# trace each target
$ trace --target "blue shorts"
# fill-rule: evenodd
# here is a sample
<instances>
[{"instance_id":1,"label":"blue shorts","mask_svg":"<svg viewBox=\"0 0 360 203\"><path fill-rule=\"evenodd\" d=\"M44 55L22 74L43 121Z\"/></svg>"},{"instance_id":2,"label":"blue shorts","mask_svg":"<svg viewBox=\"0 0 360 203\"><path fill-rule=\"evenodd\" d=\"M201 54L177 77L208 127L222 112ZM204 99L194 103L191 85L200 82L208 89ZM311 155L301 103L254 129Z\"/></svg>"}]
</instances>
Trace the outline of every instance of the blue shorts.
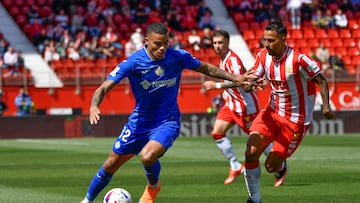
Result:
<instances>
[{"instance_id":1,"label":"blue shorts","mask_svg":"<svg viewBox=\"0 0 360 203\"><path fill-rule=\"evenodd\" d=\"M142 149L150 140L154 140L162 144L165 149L168 150L179 135L180 131L180 123L176 121L168 121L152 129L142 130L138 132L133 129L127 124L123 127L122 131L115 141L113 145L112 150L116 153L121 155L126 154L138 154Z\"/></svg>"}]
</instances>

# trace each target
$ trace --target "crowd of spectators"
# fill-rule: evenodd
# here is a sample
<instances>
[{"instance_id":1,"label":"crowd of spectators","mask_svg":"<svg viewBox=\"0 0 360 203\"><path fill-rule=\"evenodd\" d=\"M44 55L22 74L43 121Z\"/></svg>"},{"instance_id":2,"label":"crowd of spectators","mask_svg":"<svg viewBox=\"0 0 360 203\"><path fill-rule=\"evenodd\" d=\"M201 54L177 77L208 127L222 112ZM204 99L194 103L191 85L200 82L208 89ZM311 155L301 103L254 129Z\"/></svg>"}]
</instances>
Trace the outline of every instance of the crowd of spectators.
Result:
<instances>
[{"instance_id":1,"label":"crowd of spectators","mask_svg":"<svg viewBox=\"0 0 360 203\"><path fill-rule=\"evenodd\" d=\"M105 59L114 57L121 58L127 57L144 46L144 29L148 23L159 21L164 22L168 25L170 32L170 47L185 48L195 52L212 46L211 37L212 31L218 28L213 18L213 12L203 0L181 0L177 1L157 0L92 0L88 1L82 0L59 0L52 1L51 5L30 5L27 14L28 25L24 30L27 35L47 62L69 58L76 60L83 58L88 59ZM244 0L240 1L230 0L224 0L230 16L236 13L242 13L246 16L252 16L246 21L265 22L280 20L294 29L299 29L301 25L312 26L322 28L339 28L347 26L348 18L356 17L360 10L358 1L342 0L318 0L314 1L306 0L301 1L269 0Z\"/></svg>"},{"instance_id":2,"label":"crowd of spectators","mask_svg":"<svg viewBox=\"0 0 360 203\"><path fill-rule=\"evenodd\" d=\"M208 36L212 30L216 29L216 25L212 15L212 11L206 6L205 1L199 0L186 0L176 1L154 0L147 1L143 0L107 0L103 1L97 0L84 1L80 0L64 0L60 1L53 1L50 6L31 5L27 13L28 25L24 31L34 44L47 62L69 58L76 60L82 58L91 59L117 57L121 58L126 57L135 51L142 48L144 44L144 29L148 23L159 21L166 22L170 30L171 42L171 47L176 40L182 42L183 37L173 37L176 35L193 30L205 31ZM207 48L209 41L205 46L201 39L199 43L199 48L203 45ZM182 47L189 47L189 44L183 44ZM128 26L122 29L121 26Z\"/></svg>"}]
</instances>

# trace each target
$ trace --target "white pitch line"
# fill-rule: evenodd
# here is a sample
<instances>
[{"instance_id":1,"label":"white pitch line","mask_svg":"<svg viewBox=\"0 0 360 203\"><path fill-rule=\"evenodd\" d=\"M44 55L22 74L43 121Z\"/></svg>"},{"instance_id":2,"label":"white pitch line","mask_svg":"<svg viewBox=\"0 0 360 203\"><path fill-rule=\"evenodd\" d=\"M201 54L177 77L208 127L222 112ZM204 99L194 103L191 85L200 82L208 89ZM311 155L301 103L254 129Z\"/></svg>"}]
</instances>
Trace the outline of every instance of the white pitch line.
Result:
<instances>
[{"instance_id":1,"label":"white pitch line","mask_svg":"<svg viewBox=\"0 0 360 203\"><path fill-rule=\"evenodd\" d=\"M36 143L52 144L57 145L90 145L87 143L71 141L63 141L55 140L57 141L44 140L28 139L17 139L15 140L19 142Z\"/></svg>"}]
</instances>

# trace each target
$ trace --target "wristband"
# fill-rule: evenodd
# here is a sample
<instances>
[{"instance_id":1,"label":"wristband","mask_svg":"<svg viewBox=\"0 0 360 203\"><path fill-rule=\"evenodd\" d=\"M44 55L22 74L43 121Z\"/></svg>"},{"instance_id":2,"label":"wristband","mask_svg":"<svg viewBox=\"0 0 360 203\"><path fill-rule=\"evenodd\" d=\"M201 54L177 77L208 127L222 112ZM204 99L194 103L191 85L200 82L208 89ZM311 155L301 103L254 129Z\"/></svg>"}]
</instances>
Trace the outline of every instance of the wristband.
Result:
<instances>
[{"instance_id":1,"label":"wristband","mask_svg":"<svg viewBox=\"0 0 360 203\"><path fill-rule=\"evenodd\" d=\"M221 89L222 88L221 85L222 87L221 83L218 82L216 83L215 84L216 89Z\"/></svg>"}]
</instances>

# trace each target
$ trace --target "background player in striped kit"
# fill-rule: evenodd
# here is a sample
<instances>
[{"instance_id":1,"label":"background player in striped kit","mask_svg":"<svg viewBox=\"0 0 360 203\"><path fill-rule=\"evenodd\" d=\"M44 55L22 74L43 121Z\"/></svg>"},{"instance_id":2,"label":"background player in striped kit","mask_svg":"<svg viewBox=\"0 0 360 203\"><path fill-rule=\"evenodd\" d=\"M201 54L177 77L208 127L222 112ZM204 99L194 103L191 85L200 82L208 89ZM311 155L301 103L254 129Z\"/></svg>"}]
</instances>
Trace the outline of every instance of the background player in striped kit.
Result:
<instances>
[{"instance_id":1,"label":"background player in striped kit","mask_svg":"<svg viewBox=\"0 0 360 203\"><path fill-rule=\"evenodd\" d=\"M315 101L315 84L319 85L323 104L322 112L325 117L331 120L335 115L329 106L329 97L328 84L326 80L322 75L316 62L309 57L287 46L286 42L287 30L284 24L280 22L272 22L265 28L263 37L265 48L257 54L255 63L252 70L257 77L261 78L265 77L269 81L271 88L271 96L268 104L259 114L255 119L250 129L250 133L245 154L245 180L249 196L248 203L257 202L261 202L260 191L260 174L259 157L269 143L273 142L273 147L265 162L265 166L268 172L281 176L285 176L287 171L283 164L284 160L293 154L301 142L312 121L312 117Z\"/></svg>"}]
</instances>

